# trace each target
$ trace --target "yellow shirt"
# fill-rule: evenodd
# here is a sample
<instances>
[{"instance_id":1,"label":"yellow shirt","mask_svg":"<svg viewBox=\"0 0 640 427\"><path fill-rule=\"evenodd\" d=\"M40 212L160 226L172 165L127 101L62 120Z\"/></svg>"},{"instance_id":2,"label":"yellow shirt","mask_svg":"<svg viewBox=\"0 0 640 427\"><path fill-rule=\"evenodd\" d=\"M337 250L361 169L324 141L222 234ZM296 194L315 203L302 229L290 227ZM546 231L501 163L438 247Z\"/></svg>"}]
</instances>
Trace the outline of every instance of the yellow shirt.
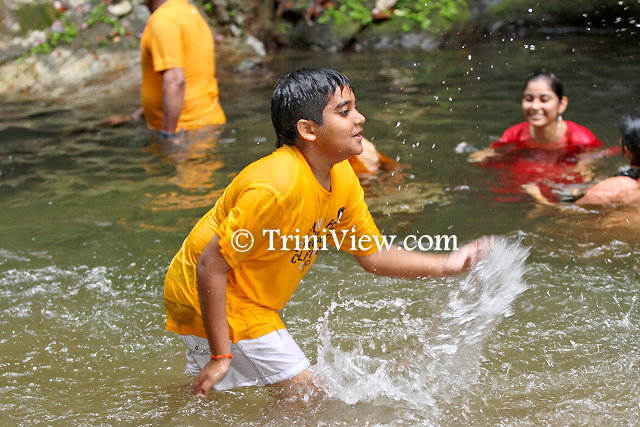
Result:
<instances>
[{"instance_id":1,"label":"yellow shirt","mask_svg":"<svg viewBox=\"0 0 640 427\"><path fill-rule=\"evenodd\" d=\"M326 191L317 181L304 157L296 147L284 146L268 156L249 165L235 178L215 205L194 227L171 262L165 281L164 296L168 330L180 334L193 334L206 337L201 315L196 280L196 265L200 254L215 233L219 235L222 255L232 268L227 277L227 315L231 340L252 339L285 327L277 312L288 302L300 281L313 263L319 252L333 245L356 255L367 255L377 252L377 246L358 243L361 236L381 236L364 202L364 194L357 177L347 160L335 165L331 171L331 192ZM253 235L253 246L242 253L234 248L233 235L238 230L247 230ZM246 244L249 240L244 237L235 243ZM283 244L282 236L291 236ZM315 242L311 235L319 236Z\"/></svg>"},{"instance_id":2,"label":"yellow shirt","mask_svg":"<svg viewBox=\"0 0 640 427\"><path fill-rule=\"evenodd\" d=\"M226 123L226 117L219 103L218 85L215 76L214 42L210 28L197 9L186 0L169 0L158 8L150 17L142 34L141 43L142 86L141 95L145 119L149 128L156 130L162 130L163 107L162 98L162 72L172 68L183 68L185 76L185 92L183 106L176 129L184 128L186 130L194 129L207 125Z\"/></svg>"}]
</instances>

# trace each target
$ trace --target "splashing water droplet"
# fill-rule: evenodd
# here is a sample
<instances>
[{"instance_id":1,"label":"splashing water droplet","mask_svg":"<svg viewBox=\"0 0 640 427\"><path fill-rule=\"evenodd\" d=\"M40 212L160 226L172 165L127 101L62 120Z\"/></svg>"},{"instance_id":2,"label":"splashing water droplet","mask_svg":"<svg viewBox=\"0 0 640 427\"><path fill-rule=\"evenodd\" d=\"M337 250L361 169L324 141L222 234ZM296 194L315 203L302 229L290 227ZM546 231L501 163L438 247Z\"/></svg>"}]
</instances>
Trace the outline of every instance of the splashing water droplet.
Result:
<instances>
[{"instance_id":1,"label":"splashing water droplet","mask_svg":"<svg viewBox=\"0 0 640 427\"><path fill-rule=\"evenodd\" d=\"M367 355L369 337L362 337L352 350L347 351L332 343L332 331L328 324L338 308L347 309L354 306L370 306L371 310L393 311L399 305L393 301L379 301L374 304L353 300L342 303L332 303L317 327L322 341L318 348L317 363L314 372L327 395L351 404L359 402L398 401L419 410L424 410L435 416L442 411L444 404L471 387L479 375L483 346L498 323L504 318L512 315L512 304L518 296L527 289L523 276L526 271L525 263L530 250L517 242L511 242L499 237L489 255L471 270L449 294L448 301L436 315L434 321L414 318L402 323L424 323L423 327L413 327L413 331L428 331L413 338L415 345L405 347L402 351L394 350L382 355Z\"/></svg>"}]
</instances>

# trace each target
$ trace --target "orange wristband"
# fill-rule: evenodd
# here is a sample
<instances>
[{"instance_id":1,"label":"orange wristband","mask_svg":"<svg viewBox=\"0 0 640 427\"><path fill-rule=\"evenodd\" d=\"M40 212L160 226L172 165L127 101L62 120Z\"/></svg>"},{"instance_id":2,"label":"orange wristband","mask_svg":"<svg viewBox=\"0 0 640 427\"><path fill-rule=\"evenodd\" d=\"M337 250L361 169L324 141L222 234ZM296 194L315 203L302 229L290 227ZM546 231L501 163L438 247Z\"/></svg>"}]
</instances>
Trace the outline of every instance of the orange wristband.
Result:
<instances>
[{"instance_id":1,"label":"orange wristband","mask_svg":"<svg viewBox=\"0 0 640 427\"><path fill-rule=\"evenodd\" d=\"M230 354L223 354L219 355L213 354L210 355L211 359L215 360L222 359L233 359L233 355L229 353Z\"/></svg>"}]
</instances>

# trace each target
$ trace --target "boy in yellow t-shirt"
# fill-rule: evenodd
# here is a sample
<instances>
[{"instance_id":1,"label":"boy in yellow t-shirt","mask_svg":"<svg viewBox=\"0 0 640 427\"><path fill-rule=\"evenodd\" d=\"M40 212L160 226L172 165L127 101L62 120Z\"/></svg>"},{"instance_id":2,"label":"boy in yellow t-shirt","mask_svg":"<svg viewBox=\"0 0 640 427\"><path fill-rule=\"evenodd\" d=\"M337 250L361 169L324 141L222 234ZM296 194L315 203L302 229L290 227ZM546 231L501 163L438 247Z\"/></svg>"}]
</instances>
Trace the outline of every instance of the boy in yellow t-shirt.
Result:
<instances>
[{"instance_id":1,"label":"boy in yellow t-shirt","mask_svg":"<svg viewBox=\"0 0 640 427\"><path fill-rule=\"evenodd\" d=\"M171 262L165 281L164 295L167 329L180 335L187 347L188 370L197 375L193 388L195 395L205 396L212 387L220 390L249 385L290 386L310 381L310 363L288 333L277 312L284 307L320 251L330 244L353 254L364 269L375 274L412 278L458 274L470 268L490 243L486 240L479 240L445 256L400 250L395 246L380 250L374 243L380 234L367 208L359 181L346 159L361 153L364 116L356 109L356 100L350 81L340 73L326 69L300 69L283 76L276 85L272 98L271 115L277 138L276 151L244 168L228 187L212 209L196 224Z\"/></svg>"}]
</instances>

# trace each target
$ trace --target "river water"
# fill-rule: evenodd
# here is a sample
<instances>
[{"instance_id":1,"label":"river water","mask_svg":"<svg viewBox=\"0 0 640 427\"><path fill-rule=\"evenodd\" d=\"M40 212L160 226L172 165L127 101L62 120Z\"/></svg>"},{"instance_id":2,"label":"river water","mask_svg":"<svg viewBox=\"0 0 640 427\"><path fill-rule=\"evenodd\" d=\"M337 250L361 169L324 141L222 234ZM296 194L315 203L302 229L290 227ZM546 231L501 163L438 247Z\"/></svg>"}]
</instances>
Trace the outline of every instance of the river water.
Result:
<instances>
[{"instance_id":1,"label":"river water","mask_svg":"<svg viewBox=\"0 0 640 427\"><path fill-rule=\"evenodd\" d=\"M617 144L617 119L640 102L640 43L621 36L561 35L486 40L437 52L401 52L334 54L303 52L278 53L265 69L246 75L220 75L223 104L230 120L219 135L200 136L179 147L165 146L134 124L106 130L86 126L110 114L131 112L137 105L137 82L120 94L97 94L69 103L4 98L0 109L0 367L2 374L0 402L2 424L93 425L485 425L596 424L634 425L640 417L640 332L637 216L622 211L540 208L523 195L504 200L495 194L500 178L495 172L468 163L459 146L484 147L507 127L522 120L519 98L527 73L546 66L562 77L570 103L565 118L587 126L610 147ZM365 133L383 152L405 164L402 176L383 174L364 183L369 207L385 235L455 235L459 244L489 233L500 236L495 252L469 275L443 280L408 281L375 277L361 271L352 257L331 251L321 255L282 314L293 335L314 365L324 392L281 401L269 389L251 388L215 393L205 400L194 399L189 393L190 379L184 375L183 343L163 329L162 284L167 265L188 231L242 167L274 149L269 110L271 88L277 76L299 66L336 68L351 77L366 122ZM609 158L596 165L596 178L607 177L623 164L621 158Z\"/></svg>"}]
</instances>

